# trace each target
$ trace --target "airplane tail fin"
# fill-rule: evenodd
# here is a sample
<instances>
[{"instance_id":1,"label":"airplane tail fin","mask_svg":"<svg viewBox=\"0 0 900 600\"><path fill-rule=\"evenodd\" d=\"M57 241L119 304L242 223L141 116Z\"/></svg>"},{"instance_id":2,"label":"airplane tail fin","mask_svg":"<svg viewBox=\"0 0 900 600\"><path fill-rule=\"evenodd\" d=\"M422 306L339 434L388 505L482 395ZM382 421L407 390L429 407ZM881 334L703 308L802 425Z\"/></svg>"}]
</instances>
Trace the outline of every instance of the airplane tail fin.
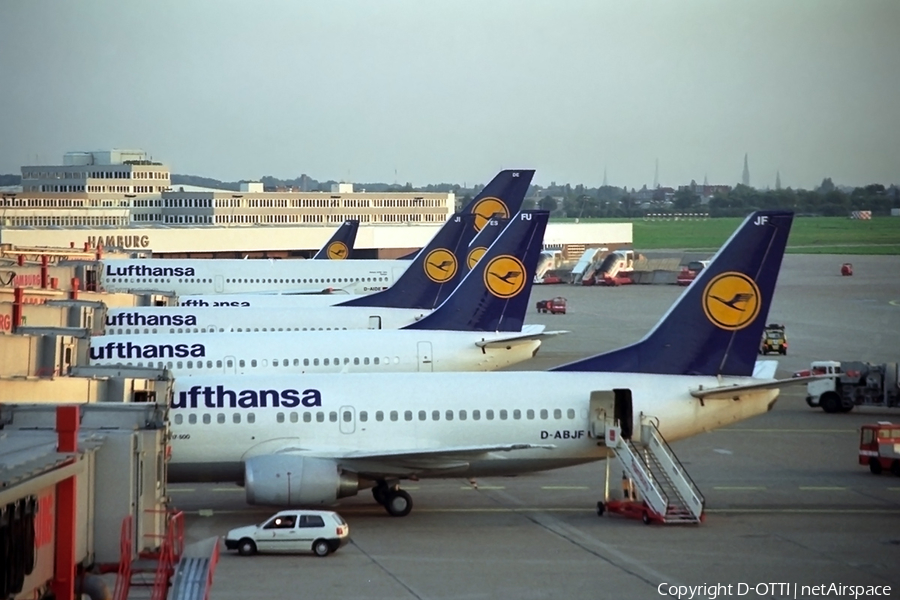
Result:
<instances>
[{"instance_id":1,"label":"airplane tail fin","mask_svg":"<svg viewBox=\"0 0 900 600\"><path fill-rule=\"evenodd\" d=\"M510 218L520 211L535 171L528 169L507 169L499 172L475 197L471 202L462 209L463 214L471 213L476 215L474 226L476 231L480 231L487 221L496 214L504 218Z\"/></svg>"},{"instance_id":2,"label":"airplane tail fin","mask_svg":"<svg viewBox=\"0 0 900 600\"><path fill-rule=\"evenodd\" d=\"M462 210L459 214L475 214L476 218L473 225L476 232L481 230L489 219L496 214L507 219L520 211L535 171L526 169L500 171ZM416 258L420 251L416 251L399 258L398 260L412 260Z\"/></svg>"},{"instance_id":3,"label":"airplane tail fin","mask_svg":"<svg viewBox=\"0 0 900 600\"><path fill-rule=\"evenodd\" d=\"M556 367L554 371L598 371L673 374L752 376L761 337L766 321L794 214L789 211L757 211L748 217L648 335L636 344Z\"/></svg>"},{"instance_id":4,"label":"airplane tail fin","mask_svg":"<svg viewBox=\"0 0 900 600\"><path fill-rule=\"evenodd\" d=\"M462 278L460 264L465 258L469 243L476 234L473 226L476 216L471 214L456 214L450 218L392 286L385 290L339 303L338 306L372 306L394 308L406 308L430 310L438 306L450 295Z\"/></svg>"},{"instance_id":5,"label":"airplane tail fin","mask_svg":"<svg viewBox=\"0 0 900 600\"><path fill-rule=\"evenodd\" d=\"M359 220L355 219L347 219L341 225L329 240L312 258L315 259L323 259L342 260L350 258L355 242L359 225Z\"/></svg>"},{"instance_id":6,"label":"airplane tail fin","mask_svg":"<svg viewBox=\"0 0 900 600\"><path fill-rule=\"evenodd\" d=\"M471 241L466 251L465 260L461 262L464 275L474 267L487 250L499 236L509 223L509 219L495 216L488 220L482 228Z\"/></svg>"},{"instance_id":7,"label":"airplane tail fin","mask_svg":"<svg viewBox=\"0 0 900 600\"><path fill-rule=\"evenodd\" d=\"M534 273L542 246L544 234L549 216L549 211L523 211L514 217L474 268L463 279L447 300L432 313L403 329L457 330L462 331L521 331L530 296Z\"/></svg>"}]
</instances>

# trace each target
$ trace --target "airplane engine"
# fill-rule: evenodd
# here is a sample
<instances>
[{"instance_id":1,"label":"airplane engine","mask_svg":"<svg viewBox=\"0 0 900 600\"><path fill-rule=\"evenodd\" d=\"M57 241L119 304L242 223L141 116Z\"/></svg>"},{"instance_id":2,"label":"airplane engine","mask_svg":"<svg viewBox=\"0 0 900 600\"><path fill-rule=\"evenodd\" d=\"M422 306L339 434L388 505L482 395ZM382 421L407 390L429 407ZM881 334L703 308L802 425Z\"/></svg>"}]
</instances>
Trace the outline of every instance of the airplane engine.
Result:
<instances>
[{"instance_id":1,"label":"airplane engine","mask_svg":"<svg viewBox=\"0 0 900 600\"><path fill-rule=\"evenodd\" d=\"M245 481L246 499L249 504L256 504L288 507L298 505L321 504L330 504L343 497L357 495L359 484L356 474L342 472L333 460L285 455L265 455L250 458L245 461Z\"/></svg>"}]
</instances>

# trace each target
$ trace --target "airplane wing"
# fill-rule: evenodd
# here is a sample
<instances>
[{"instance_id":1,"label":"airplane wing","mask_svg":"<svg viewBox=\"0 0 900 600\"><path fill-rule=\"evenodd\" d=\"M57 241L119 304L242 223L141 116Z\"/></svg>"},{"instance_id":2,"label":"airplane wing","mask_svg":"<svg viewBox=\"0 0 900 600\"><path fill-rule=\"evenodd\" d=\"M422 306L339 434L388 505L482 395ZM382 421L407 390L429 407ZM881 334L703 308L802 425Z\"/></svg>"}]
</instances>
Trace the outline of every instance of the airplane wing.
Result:
<instances>
[{"instance_id":1,"label":"airplane wing","mask_svg":"<svg viewBox=\"0 0 900 600\"><path fill-rule=\"evenodd\" d=\"M557 331L543 331L536 333L513 334L507 337L484 340L476 342L476 346L483 348L508 347L508 346L527 341L538 340L553 336L566 334L571 332L564 330Z\"/></svg>"},{"instance_id":2,"label":"airplane wing","mask_svg":"<svg viewBox=\"0 0 900 600\"><path fill-rule=\"evenodd\" d=\"M821 376L804 377L776 380L766 380L742 385L720 386L708 388L701 388L689 391L691 395L702 400L713 399L726 399L730 400L737 399L736 396L743 392L779 388L799 384L805 384L810 381L823 378Z\"/></svg>"},{"instance_id":3,"label":"airplane wing","mask_svg":"<svg viewBox=\"0 0 900 600\"><path fill-rule=\"evenodd\" d=\"M318 458L331 458L340 464L341 468L366 476L375 477L388 475L401 476L415 475L423 472L448 471L467 468L470 463L491 453L500 452L513 452L522 450L541 449L551 450L557 447L552 444L542 444L520 443L516 444L481 445L450 447L431 449L388 450L368 452L362 451L340 451L330 452L306 451L301 453L306 456L314 456Z\"/></svg>"}]
</instances>

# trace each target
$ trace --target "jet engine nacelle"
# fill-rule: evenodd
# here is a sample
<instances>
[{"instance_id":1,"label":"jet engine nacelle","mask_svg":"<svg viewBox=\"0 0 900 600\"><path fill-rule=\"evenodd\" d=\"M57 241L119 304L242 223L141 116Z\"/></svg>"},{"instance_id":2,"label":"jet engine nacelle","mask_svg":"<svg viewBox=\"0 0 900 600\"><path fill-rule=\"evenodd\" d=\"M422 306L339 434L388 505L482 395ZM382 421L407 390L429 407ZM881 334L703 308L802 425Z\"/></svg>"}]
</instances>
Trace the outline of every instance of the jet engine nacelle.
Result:
<instances>
[{"instance_id":1,"label":"jet engine nacelle","mask_svg":"<svg viewBox=\"0 0 900 600\"><path fill-rule=\"evenodd\" d=\"M328 459L312 458L287 455L265 455L250 458L245 461L245 481L246 499L249 504L257 504L288 507L298 505L321 504L331 504L340 498L358 494L359 484L356 474L342 472L334 461Z\"/></svg>"}]
</instances>

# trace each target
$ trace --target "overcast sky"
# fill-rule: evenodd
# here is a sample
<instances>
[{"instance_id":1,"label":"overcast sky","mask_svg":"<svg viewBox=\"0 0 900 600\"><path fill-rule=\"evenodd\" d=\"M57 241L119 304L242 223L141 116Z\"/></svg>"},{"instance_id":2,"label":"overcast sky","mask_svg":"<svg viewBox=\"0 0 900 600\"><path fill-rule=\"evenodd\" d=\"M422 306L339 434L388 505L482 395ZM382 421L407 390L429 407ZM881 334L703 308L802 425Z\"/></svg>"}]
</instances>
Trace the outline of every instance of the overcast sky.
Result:
<instances>
[{"instance_id":1,"label":"overcast sky","mask_svg":"<svg viewBox=\"0 0 900 600\"><path fill-rule=\"evenodd\" d=\"M19 173L23 164L61 164L65 151L122 148L142 148L177 172L229 180L297 176L365 182L462 183L486 182L501 167L535 167L537 183L565 182L599 186L606 168L610 185L651 186L658 158L660 184L674 186L691 181L732 184L740 182L744 153L748 153L752 186L773 187L778 169L784 186L813 187L828 175L841 184L900 183L900 1L754 0L740 1L470 0L218 1L173 0L149 2L0 1L0 173Z\"/></svg>"}]
</instances>

